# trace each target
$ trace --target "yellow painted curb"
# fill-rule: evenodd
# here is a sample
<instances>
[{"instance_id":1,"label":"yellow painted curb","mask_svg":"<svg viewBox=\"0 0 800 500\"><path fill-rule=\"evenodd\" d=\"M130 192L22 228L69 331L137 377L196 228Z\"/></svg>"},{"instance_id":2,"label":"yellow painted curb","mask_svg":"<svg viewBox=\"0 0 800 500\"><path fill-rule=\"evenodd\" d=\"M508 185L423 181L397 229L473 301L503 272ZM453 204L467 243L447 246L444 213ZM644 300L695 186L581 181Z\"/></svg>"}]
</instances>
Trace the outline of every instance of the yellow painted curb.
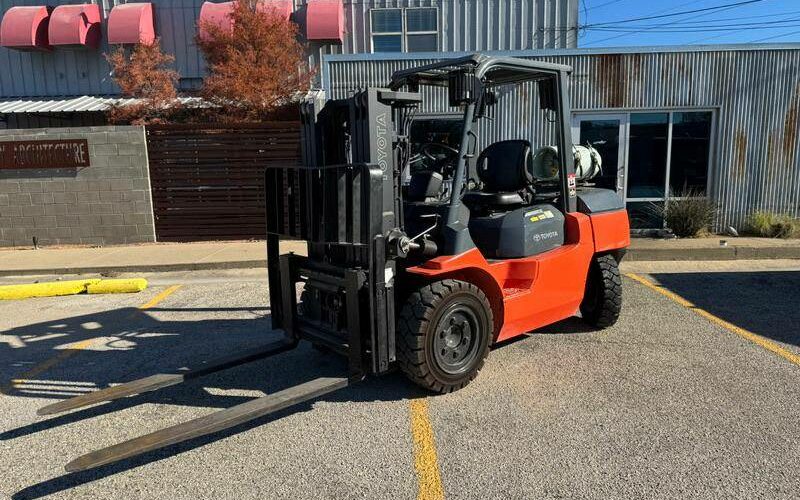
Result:
<instances>
[{"instance_id":1,"label":"yellow painted curb","mask_svg":"<svg viewBox=\"0 0 800 500\"><path fill-rule=\"evenodd\" d=\"M99 279L92 279L88 280L77 280L54 282L30 284L0 286L0 299L7 300L22 299L36 297L44 297L70 295L81 293L85 291L88 285L102 281Z\"/></svg>"},{"instance_id":2,"label":"yellow painted curb","mask_svg":"<svg viewBox=\"0 0 800 500\"><path fill-rule=\"evenodd\" d=\"M99 282L88 285L86 291L90 294L138 293L146 289L148 284L146 279L140 278L134 279L116 279L102 280Z\"/></svg>"},{"instance_id":3,"label":"yellow painted curb","mask_svg":"<svg viewBox=\"0 0 800 500\"><path fill-rule=\"evenodd\" d=\"M76 280L29 284L0 286L0 300L15 300L38 297L47 297L73 295L83 293L133 293L143 291L146 287L148 282L144 279L124 279L114 280L86 279L84 280Z\"/></svg>"}]
</instances>

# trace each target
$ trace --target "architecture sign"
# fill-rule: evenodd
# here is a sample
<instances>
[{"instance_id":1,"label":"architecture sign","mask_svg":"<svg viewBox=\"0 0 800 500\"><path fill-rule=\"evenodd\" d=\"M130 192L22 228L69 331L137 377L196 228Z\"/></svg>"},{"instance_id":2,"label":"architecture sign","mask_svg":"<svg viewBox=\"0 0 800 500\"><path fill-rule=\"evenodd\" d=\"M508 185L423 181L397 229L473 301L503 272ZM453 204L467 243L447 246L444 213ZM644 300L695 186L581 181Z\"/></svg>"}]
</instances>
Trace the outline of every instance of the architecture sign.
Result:
<instances>
[{"instance_id":1,"label":"architecture sign","mask_svg":"<svg viewBox=\"0 0 800 500\"><path fill-rule=\"evenodd\" d=\"M86 139L76 140L45 140L0 142L0 168L7 169L32 169L90 167L88 143Z\"/></svg>"}]
</instances>

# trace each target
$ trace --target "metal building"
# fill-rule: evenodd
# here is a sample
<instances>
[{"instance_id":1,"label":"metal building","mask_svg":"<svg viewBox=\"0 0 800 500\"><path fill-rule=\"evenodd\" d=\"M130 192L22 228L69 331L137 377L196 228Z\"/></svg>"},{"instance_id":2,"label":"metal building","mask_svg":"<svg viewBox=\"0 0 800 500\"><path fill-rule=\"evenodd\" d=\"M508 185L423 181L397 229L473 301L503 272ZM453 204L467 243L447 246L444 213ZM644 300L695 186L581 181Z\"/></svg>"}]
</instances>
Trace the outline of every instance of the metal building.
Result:
<instances>
[{"instance_id":1,"label":"metal building","mask_svg":"<svg viewBox=\"0 0 800 500\"><path fill-rule=\"evenodd\" d=\"M647 228L659 225L651 216L653 206L694 190L705 192L719 202L721 210L716 229L741 225L747 214L759 209L798 215L800 211L800 168L797 156L800 44L606 49L577 50L578 0L261 0L278 8L299 26L310 64L318 69L318 85L337 98L359 86L384 84L393 70L474 51L491 51L572 65L573 137L576 142L592 142L602 153L605 164L603 181L624 195L636 225ZM97 125L104 122L103 110L118 97L104 55L117 43L133 43L146 36L159 36L165 51L174 55L181 88L188 95L199 87L206 68L194 43L199 18L222 19L230 3L199 0L159 0L131 3L120 0L92 0L94 4L65 3L48 7L40 0L0 0L3 18L0 46L0 128ZM528 133L535 144L547 144L550 132L546 125L531 131L532 92L500 105L512 112L497 114L503 118L487 124L481 135L484 143ZM447 122L452 110L445 109L443 97L432 94L420 123ZM76 30L69 27L78 18L82 23ZM50 33L52 40L38 38L41 33Z\"/></svg>"},{"instance_id":2,"label":"metal building","mask_svg":"<svg viewBox=\"0 0 800 500\"><path fill-rule=\"evenodd\" d=\"M604 158L604 174L625 198L634 223L642 228L659 226L653 218L653 206L692 190L707 193L721 206L716 228L740 227L747 215L758 209L800 216L800 160L798 156L798 107L800 103L800 44L546 50L507 52L502 54L572 65L573 142L593 142ZM363 54L326 56L324 60L325 88L331 97L342 97L357 86L386 84L392 71L460 54ZM489 123L482 142L528 135L536 145L548 141L548 130L530 130L534 101L502 102L501 120ZM424 113L442 120L448 119L446 96L433 94Z\"/></svg>"}]
</instances>

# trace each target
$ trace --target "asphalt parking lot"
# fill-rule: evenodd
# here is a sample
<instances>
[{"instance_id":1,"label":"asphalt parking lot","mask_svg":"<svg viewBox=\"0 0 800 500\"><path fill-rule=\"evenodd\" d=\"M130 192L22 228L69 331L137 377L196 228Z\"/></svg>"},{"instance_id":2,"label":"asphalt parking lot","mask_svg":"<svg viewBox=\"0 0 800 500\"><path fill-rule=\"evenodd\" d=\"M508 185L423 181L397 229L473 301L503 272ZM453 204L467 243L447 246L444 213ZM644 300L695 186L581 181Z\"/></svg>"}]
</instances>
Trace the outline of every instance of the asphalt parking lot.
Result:
<instances>
[{"instance_id":1,"label":"asphalt parking lot","mask_svg":"<svg viewBox=\"0 0 800 500\"><path fill-rule=\"evenodd\" d=\"M0 497L129 498L413 498L427 494L449 498L796 498L800 487L800 440L797 429L800 401L800 263L786 265L639 263L626 267L623 314L617 325L603 332L588 332L579 319L568 320L494 349L476 382L452 395L429 397L396 374L366 381L323 398L234 429L90 471L67 474L62 466L78 455L261 396L318 376L342 374L344 361L302 345L294 351L155 392L58 416L36 417L36 408L61 399L261 344L278 337L270 328L266 283L260 272L186 273L150 276L152 287L140 294L61 297L0 302Z\"/></svg>"}]
</instances>

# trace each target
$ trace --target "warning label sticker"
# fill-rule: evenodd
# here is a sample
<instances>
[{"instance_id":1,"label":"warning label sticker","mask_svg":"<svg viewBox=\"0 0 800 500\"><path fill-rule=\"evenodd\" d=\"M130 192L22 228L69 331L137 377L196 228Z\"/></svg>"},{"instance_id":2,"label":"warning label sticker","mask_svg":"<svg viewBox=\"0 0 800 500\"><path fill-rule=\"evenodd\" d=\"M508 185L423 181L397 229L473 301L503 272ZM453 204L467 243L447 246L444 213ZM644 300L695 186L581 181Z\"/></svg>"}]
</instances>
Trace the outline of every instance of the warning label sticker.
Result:
<instances>
[{"instance_id":1,"label":"warning label sticker","mask_svg":"<svg viewBox=\"0 0 800 500\"><path fill-rule=\"evenodd\" d=\"M569 196L571 197L575 197L576 195L576 179L575 174L569 174L567 178L568 184Z\"/></svg>"},{"instance_id":2,"label":"warning label sticker","mask_svg":"<svg viewBox=\"0 0 800 500\"><path fill-rule=\"evenodd\" d=\"M555 218L553 212L549 210L538 209L525 213L525 217L529 219L532 222L537 222L543 220Z\"/></svg>"}]
</instances>

